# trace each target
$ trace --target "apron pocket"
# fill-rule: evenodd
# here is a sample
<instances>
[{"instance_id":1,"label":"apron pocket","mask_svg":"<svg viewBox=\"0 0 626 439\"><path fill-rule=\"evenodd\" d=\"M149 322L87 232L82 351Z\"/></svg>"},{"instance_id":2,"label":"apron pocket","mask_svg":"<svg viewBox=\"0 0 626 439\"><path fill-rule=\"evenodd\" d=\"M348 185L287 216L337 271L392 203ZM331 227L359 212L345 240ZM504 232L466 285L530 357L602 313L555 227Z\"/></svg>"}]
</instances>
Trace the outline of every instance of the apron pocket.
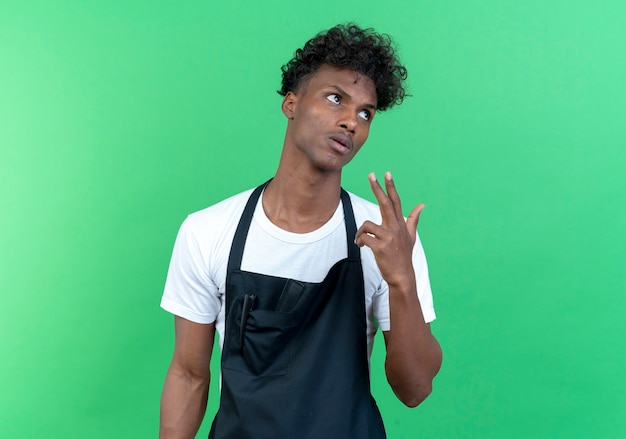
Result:
<instances>
[{"instance_id":1,"label":"apron pocket","mask_svg":"<svg viewBox=\"0 0 626 439\"><path fill-rule=\"evenodd\" d=\"M291 333L294 324L293 313L283 313L267 310L252 310L246 323L243 346L243 359L254 375L282 375L286 373L289 361L289 352Z\"/></svg>"},{"instance_id":2,"label":"apron pocket","mask_svg":"<svg viewBox=\"0 0 626 439\"><path fill-rule=\"evenodd\" d=\"M287 313L260 309L252 309L247 315L244 323L243 338L239 337L241 325L241 317L237 316L234 320L229 332L231 336L227 349L227 355L223 360L223 368L257 376L274 376L286 374L289 362L290 342L294 326L294 316L292 312Z\"/></svg>"}]
</instances>

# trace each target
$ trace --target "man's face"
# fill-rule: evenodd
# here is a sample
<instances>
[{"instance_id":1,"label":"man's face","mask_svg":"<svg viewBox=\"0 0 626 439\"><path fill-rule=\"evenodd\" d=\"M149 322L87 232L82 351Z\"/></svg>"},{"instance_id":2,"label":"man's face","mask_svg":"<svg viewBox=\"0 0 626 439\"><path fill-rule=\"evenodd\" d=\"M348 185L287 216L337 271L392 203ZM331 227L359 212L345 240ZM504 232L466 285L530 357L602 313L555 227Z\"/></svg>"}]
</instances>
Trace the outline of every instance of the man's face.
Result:
<instances>
[{"instance_id":1,"label":"man's face","mask_svg":"<svg viewBox=\"0 0 626 439\"><path fill-rule=\"evenodd\" d=\"M377 97L374 82L368 77L349 69L322 65L318 70L309 76L300 86L298 92L289 92L283 101L283 112L289 118L285 144L285 148L290 148L294 154L290 156L299 161L307 160L312 167L322 171L339 171L353 158L367 139L377 103Z\"/></svg>"}]
</instances>

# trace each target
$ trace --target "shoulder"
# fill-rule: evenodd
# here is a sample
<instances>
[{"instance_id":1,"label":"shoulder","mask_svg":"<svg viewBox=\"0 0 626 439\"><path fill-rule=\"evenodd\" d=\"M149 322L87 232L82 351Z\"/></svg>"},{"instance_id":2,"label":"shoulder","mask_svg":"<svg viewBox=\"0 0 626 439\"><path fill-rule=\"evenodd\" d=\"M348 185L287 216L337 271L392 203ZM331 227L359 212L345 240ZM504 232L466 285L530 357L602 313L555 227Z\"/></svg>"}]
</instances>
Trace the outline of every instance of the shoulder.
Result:
<instances>
[{"instance_id":1,"label":"shoulder","mask_svg":"<svg viewBox=\"0 0 626 439\"><path fill-rule=\"evenodd\" d=\"M248 199L253 189L251 189L230 197L208 207L190 214L187 216L182 225L179 233L186 235L206 250L220 245L224 240L228 240L233 235Z\"/></svg>"}]
</instances>

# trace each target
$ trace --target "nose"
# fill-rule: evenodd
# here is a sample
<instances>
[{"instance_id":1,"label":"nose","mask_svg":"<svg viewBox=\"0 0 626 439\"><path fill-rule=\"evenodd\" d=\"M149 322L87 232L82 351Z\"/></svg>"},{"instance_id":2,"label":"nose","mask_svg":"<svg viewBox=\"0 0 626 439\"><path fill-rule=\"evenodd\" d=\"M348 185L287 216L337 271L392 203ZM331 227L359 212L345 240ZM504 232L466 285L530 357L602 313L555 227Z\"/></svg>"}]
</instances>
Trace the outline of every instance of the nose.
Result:
<instances>
[{"instance_id":1,"label":"nose","mask_svg":"<svg viewBox=\"0 0 626 439\"><path fill-rule=\"evenodd\" d=\"M338 123L340 127L348 131L354 135L358 122L356 113L352 111L343 111Z\"/></svg>"}]
</instances>

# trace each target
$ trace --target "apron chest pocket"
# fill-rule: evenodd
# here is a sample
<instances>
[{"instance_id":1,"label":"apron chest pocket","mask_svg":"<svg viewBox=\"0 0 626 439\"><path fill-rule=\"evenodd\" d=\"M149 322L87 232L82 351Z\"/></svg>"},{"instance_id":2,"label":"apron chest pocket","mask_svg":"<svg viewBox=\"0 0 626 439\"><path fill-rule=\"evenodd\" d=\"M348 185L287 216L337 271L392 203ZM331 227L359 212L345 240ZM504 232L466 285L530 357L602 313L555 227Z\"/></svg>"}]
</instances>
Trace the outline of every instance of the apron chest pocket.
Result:
<instances>
[{"instance_id":1,"label":"apron chest pocket","mask_svg":"<svg viewBox=\"0 0 626 439\"><path fill-rule=\"evenodd\" d=\"M223 368L247 374L258 376L274 376L286 374L289 362L290 341L294 325L294 316L292 312L279 312L271 310L253 309L248 312L235 314L228 325L225 354L223 361ZM243 300L239 298L234 309L241 309Z\"/></svg>"}]
</instances>

